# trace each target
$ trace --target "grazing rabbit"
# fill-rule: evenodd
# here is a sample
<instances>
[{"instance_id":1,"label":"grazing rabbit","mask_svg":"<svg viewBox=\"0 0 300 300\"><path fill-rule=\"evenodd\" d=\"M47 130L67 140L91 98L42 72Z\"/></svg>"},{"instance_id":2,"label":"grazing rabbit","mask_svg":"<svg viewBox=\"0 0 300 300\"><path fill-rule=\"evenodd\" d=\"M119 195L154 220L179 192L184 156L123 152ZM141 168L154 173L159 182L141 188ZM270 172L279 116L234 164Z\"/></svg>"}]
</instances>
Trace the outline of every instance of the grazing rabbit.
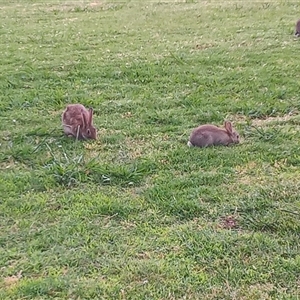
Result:
<instances>
[{"instance_id":1,"label":"grazing rabbit","mask_svg":"<svg viewBox=\"0 0 300 300\"><path fill-rule=\"evenodd\" d=\"M96 139L97 135L97 131L93 124L93 108L86 109L83 105L79 104L69 104L62 115L62 122L64 133L68 136L72 136L78 139Z\"/></svg>"},{"instance_id":2,"label":"grazing rabbit","mask_svg":"<svg viewBox=\"0 0 300 300\"><path fill-rule=\"evenodd\" d=\"M198 127L193 130L190 136L189 140L187 144L190 147L194 146L199 147L205 147L219 145L224 145L226 146L231 144L235 144L239 143L239 135L232 127L231 122L225 121L224 125L225 129L212 125L203 125Z\"/></svg>"},{"instance_id":3,"label":"grazing rabbit","mask_svg":"<svg viewBox=\"0 0 300 300\"><path fill-rule=\"evenodd\" d=\"M296 24L296 29L295 36L299 37L300 35L300 20L298 20Z\"/></svg>"}]
</instances>

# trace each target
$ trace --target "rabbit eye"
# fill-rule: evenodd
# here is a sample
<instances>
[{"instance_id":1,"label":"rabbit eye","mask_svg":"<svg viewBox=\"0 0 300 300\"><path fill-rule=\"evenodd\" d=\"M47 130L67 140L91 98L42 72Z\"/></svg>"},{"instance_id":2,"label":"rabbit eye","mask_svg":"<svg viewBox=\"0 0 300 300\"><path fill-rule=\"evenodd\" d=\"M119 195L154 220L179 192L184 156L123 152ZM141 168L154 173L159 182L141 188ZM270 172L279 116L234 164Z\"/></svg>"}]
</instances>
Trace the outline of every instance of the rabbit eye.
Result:
<instances>
[{"instance_id":1,"label":"rabbit eye","mask_svg":"<svg viewBox=\"0 0 300 300\"><path fill-rule=\"evenodd\" d=\"M88 128L87 133L89 136L91 132L90 133L90 129L89 130Z\"/></svg>"}]
</instances>

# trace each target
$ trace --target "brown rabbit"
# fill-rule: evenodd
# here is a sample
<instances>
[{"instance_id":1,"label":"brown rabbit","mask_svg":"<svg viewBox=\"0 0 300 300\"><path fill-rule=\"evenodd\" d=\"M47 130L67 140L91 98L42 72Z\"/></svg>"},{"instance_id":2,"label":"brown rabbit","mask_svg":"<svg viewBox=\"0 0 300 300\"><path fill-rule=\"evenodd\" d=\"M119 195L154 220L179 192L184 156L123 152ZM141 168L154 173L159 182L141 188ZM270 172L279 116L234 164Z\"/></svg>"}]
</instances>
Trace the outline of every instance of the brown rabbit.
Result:
<instances>
[{"instance_id":1,"label":"brown rabbit","mask_svg":"<svg viewBox=\"0 0 300 300\"><path fill-rule=\"evenodd\" d=\"M296 29L295 36L299 37L300 35L300 20L298 20L296 24Z\"/></svg>"},{"instance_id":2,"label":"brown rabbit","mask_svg":"<svg viewBox=\"0 0 300 300\"><path fill-rule=\"evenodd\" d=\"M231 122L225 121L224 125L225 129L212 125L203 125L198 127L193 130L190 136L189 140L187 144L190 147L194 146L199 147L205 147L217 145L223 145L227 146L231 144L235 144L239 143L239 135L232 127Z\"/></svg>"},{"instance_id":3,"label":"brown rabbit","mask_svg":"<svg viewBox=\"0 0 300 300\"><path fill-rule=\"evenodd\" d=\"M79 104L69 104L62 115L62 122L64 133L68 136L72 136L78 139L96 139L97 135L97 131L93 124L93 108L86 109L83 105Z\"/></svg>"}]
</instances>

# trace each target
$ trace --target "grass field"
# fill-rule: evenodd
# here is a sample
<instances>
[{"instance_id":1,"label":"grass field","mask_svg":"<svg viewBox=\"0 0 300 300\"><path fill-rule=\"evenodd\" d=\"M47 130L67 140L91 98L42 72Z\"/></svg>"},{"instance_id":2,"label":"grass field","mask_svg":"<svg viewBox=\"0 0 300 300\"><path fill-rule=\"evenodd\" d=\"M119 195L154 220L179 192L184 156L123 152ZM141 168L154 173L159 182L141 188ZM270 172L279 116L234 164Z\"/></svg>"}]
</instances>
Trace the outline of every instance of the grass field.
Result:
<instances>
[{"instance_id":1,"label":"grass field","mask_svg":"<svg viewBox=\"0 0 300 300\"><path fill-rule=\"evenodd\" d=\"M299 40L293 36L295 23L300 16L300 3L279 2L206 1L132 2L2 0L0 6L0 118L0 299L300 299L300 151ZM60 117L67 103L79 103L94 107L98 140L78 142L63 136ZM221 124L229 119L242 136L241 144L232 147L188 148L186 144L192 128L204 123Z\"/></svg>"}]
</instances>

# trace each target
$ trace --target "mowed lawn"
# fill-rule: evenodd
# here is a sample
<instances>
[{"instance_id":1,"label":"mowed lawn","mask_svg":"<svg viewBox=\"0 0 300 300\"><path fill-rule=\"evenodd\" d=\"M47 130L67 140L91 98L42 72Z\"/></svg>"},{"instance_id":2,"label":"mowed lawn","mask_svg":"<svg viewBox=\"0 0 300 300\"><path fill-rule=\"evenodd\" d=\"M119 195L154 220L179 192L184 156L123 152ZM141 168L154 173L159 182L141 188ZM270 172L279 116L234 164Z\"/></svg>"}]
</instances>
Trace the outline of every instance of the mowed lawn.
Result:
<instances>
[{"instance_id":1,"label":"mowed lawn","mask_svg":"<svg viewBox=\"0 0 300 300\"><path fill-rule=\"evenodd\" d=\"M293 37L295 24L300 15L300 3L235 1L177 1L161 2L139 1L122 2L88 1L14 1L2 0L0 6L0 257L0 299L300 299L300 66L300 39ZM94 122L98 130L98 139L94 141L77 141L63 136L61 114L68 103L81 103L94 109ZM190 148L186 145L191 130L200 124L210 123L221 126L225 120L230 120L241 135L241 144L229 147Z\"/></svg>"}]
</instances>

